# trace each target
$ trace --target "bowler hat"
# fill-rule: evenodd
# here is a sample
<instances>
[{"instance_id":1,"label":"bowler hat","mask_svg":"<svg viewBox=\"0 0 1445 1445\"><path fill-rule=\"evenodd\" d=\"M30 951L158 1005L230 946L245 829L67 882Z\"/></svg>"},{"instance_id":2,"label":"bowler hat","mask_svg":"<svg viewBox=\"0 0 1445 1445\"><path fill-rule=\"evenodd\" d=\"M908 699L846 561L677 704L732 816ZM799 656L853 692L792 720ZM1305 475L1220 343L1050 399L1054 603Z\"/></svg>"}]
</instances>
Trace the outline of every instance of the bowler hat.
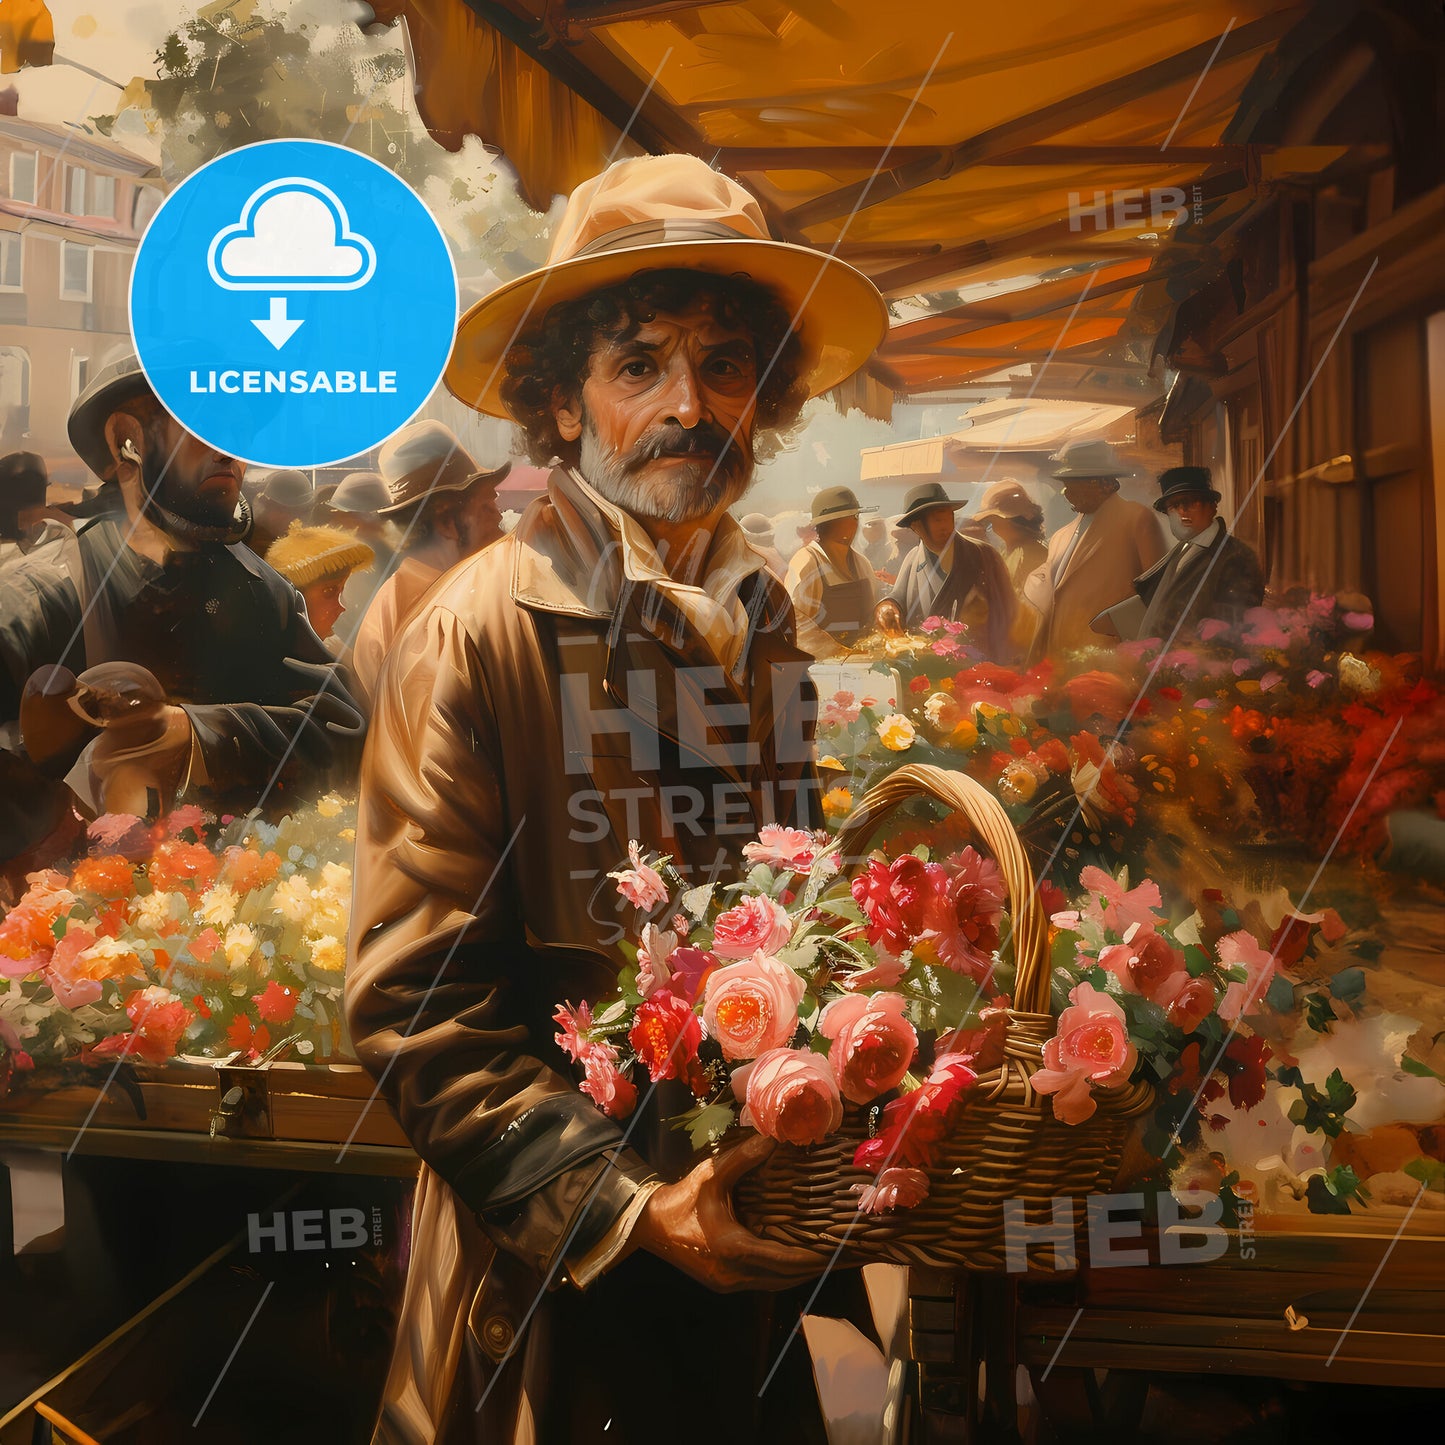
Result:
<instances>
[{"instance_id":1,"label":"bowler hat","mask_svg":"<svg viewBox=\"0 0 1445 1445\"><path fill-rule=\"evenodd\" d=\"M40 454L27 451L15 451L0 458L0 505L8 503L16 507L43 505L47 497L48 483L48 470L44 459Z\"/></svg>"},{"instance_id":2,"label":"bowler hat","mask_svg":"<svg viewBox=\"0 0 1445 1445\"><path fill-rule=\"evenodd\" d=\"M739 518L739 525L749 541L760 545L771 546L775 539L774 525L771 518L761 513L749 513Z\"/></svg>"},{"instance_id":3,"label":"bowler hat","mask_svg":"<svg viewBox=\"0 0 1445 1445\"><path fill-rule=\"evenodd\" d=\"M508 415L501 393L504 354L527 325L540 325L550 307L623 282L638 273L658 269L683 269L725 276L743 276L770 290L788 312L802 349L801 378L809 398L836 387L866 361L888 332L888 314L879 291L861 272L821 250L771 239L760 204L746 189L696 156L672 153L621 159L572 191L543 266L499 287L470 308L461 320L444 380L452 393L469 406L500 417Z\"/></svg>"},{"instance_id":4,"label":"bowler hat","mask_svg":"<svg viewBox=\"0 0 1445 1445\"><path fill-rule=\"evenodd\" d=\"M875 512L878 508L861 506L854 492L848 487L840 486L820 490L812 499L811 518L813 525L858 516L863 513Z\"/></svg>"},{"instance_id":5,"label":"bowler hat","mask_svg":"<svg viewBox=\"0 0 1445 1445\"><path fill-rule=\"evenodd\" d=\"M115 476L115 464L105 437L105 422L124 403L142 395L155 396L137 355L129 353L101 369L73 402L68 416L67 431L73 449L98 477L107 481Z\"/></svg>"},{"instance_id":6,"label":"bowler hat","mask_svg":"<svg viewBox=\"0 0 1445 1445\"><path fill-rule=\"evenodd\" d=\"M315 488L310 478L300 470L287 468L274 471L268 474L258 496L275 506L288 511L305 512L313 506L315 501Z\"/></svg>"},{"instance_id":7,"label":"bowler hat","mask_svg":"<svg viewBox=\"0 0 1445 1445\"><path fill-rule=\"evenodd\" d=\"M383 479L378 473L371 471L357 471L347 475L335 490L328 505L331 511L363 515L378 515L389 501L389 492Z\"/></svg>"},{"instance_id":8,"label":"bowler hat","mask_svg":"<svg viewBox=\"0 0 1445 1445\"><path fill-rule=\"evenodd\" d=\"M905 496L905 508L902 514L896 518L893 525L900 527L908 527L924 513L939 507L949 507L956 511L967 504L963 501L956 501L949 498L942 484L936 481L922 484L911 489Z\"/></svg>"},{"instance_id":9,"label":"bowler hat","mask_svg":"<svg viewBox=\"0 0 1445 1445\"><path fill-rule=\"evenodd\" d=\"M378 467L390 500L378 510L383 514L393 514L414 506L436 492L464 491L480 480L490 480L494 485L504 479L510 470L510 460L494 471L481 471L450 428L435 419L426 419L401 429L382 446L378 454Z\"/></svg>"},{"instance_id":10,"label":"bowler hat","mask_svg":"<svg viewBox=\"0 0 1445 1445\"><path fill-rule=\"evenodd\" d=\"M1210 469L1200 466L1180 466L1165 470L1159 477L1161 496L1154 503L1155 509L1161 513L1167 511L1169 502L1183 496L1202 496L1215 503L1221 501L1221 493L1213 487Z\"/></svg>"},{"instance_id":11,"label":"bowler hat","mask_svg":"<svg viewBox=\"0 0 1445 1445\"><path fill-rule=\"evenodd\" d=\"M1116 479L1127 474L1131 469L1121 461L1109 444L1101 440L1081 440L1069 443L1049 459L1057 465L1051 473L1054 480Z\"/></svg>"}]
</instances>

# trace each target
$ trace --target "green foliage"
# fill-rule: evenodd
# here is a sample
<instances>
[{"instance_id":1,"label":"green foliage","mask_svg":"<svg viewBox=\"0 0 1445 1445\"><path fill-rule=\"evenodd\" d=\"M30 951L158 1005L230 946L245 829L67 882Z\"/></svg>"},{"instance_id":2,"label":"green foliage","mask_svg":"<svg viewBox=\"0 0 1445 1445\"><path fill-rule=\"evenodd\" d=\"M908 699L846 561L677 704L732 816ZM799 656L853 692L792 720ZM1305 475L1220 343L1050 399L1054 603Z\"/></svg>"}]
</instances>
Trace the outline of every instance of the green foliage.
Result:
<instances>
[{"instance_id":1,"label":"green foliage","mask_svg":"<svg viewBox=\"0 0 1445 1445\"><path fill-rule=\"evenodd\" d=\"M1310 1176L1307 1186L1307 1205L1310 1212L1318 1214L1350 1214L1349 1200L1354 1198L1362 1202L1368 1201L1369 1195L1352 1166L1342 1165L1328 1171L1323 1175Z\"/></svg>"},{"instance_id":2,"label":"green foliage","mask_svg":"<svg viewBox=\"0 0 1445 1445\"><path fill-rule=\"evenodd\" d=\"M699 1151L723 1136L736 1120L737 1112L733 1104L724 1100L700 1104L672 1120L672 1128L687 1131L693 1150Z\"/></svg>"},{"instance_id":3,"label":"green foliage","mask_svg":"<svg viewBox=\"0 0 1445 1445\"><path fill-rule=\"evenodd\" d=\"M1324 994L1317 991L1305 997L1305 1017L1308 1027L1317 1033L1326 1033L1331 1031L1336 1021L1336 1016L1329 1000Z\"/></svg>"},{"instance_id":4,"label":"green foliage","mask_svg":"<svg viewBox=\"0 0 1445 1445\"><path fill-rule=\"evenodd\" d=\"M1311 1132L1320 1132L1332 1138L1337 1137L1346 1128L1346 1116L1357 1101L1357 1093L1337 1068L1327 1077L1324 1092L1305 1080L1297 1066L1283 1066L1275 1073L1279 1083L1299 1088L1301 1097L1291 1105L1288 1115L1291 1122L1303 1126Z\"/></svg>"},{"instance_id":5,"label":"green foliage","mask_svg":"<svg viewBox=\"0 0 1445 1445\"><path fill-rule=\"evenodd\" d=\"M1402 1169L1405 1174L1417 1180L1430 1189L1445 1190L1445 1162L1429 1157L1422 1156L1405 1164Z\"/></svg>"}]
</instances>

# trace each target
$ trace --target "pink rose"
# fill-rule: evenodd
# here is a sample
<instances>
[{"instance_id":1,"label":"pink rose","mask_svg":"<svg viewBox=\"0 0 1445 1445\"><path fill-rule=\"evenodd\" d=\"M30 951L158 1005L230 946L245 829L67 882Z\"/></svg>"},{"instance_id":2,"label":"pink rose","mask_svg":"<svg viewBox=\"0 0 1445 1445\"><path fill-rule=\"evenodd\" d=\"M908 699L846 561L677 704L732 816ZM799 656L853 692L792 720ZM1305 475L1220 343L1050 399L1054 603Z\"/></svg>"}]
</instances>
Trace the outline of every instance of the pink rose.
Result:
<instances>
[{"instance_id":1,"label":"pink rose","mask_svg":"<svg viewBox=\"0 0 1445 1445\"><path fill-rule=\"evenodd\" d=\"M56 998L65 1008L74 1009L99 1000L103 991L102 982L92 977L84 958L85 952L94 945L97 937L92 929L72 924L57 942L51 956L47 979Z\"/></svg>"},{"instance_id":2,"label":"pink rose","mask_svg":"<svg viewBox=\"0 0 1445 1445\"><path fill-rule=\"evenodd\" d=\"M818 1031L833 1042L828 1057L843 1097L854 1103L865 1104L897 1086L910 1066L917 1050L917 1035L911 1023L903 1015L905 1001L901 995L884 993L871 996L854 994L831 1001L823 1010L818 1023Z\"/></svg>"},{"instance_id":3,"label":"pink rose","mask_svg":"<svg viewBox=\"0 0 1445 1445\"><path fill-rule=\"evenodd\" d=\"M797 973L759 951L751 959L721 967L709 975L705 987L703 1021L709 1037L716 1040L727 1060L753 1059L769 1050L780 1049L790 1041L798 1025L798 1006L807 988L804 979Z\"/></svg>"},{"instance_id":4,"label":"pink rose","mask_svg":"<svg viewBox=\"0 0 1445 1445\"><path fill-rule=\"evenodd\" d=\"M826 834L821 835L776 824L767 824L760 829L758 839L743 846L743 856L750 865L763 864L777 871L785 869L800 874L809 874L818 853L827 841Z\"/></svg>"},{"instance_id":5,"label":"pink rose","mask_svg":"<svg viewBox=\"0 0 1445 1445\"><path fill-rule=\"evenodd\" d=\"M1030 1082L1037 1092L1054 1095L1054 1116L1066 1124L1078 1124L1094 1114L1096 1107L1091 1091L1093 1085L1107 1086L1127 1081L1137 1059L1136 1052L1128 1037L1123 1010L1116 1001L1083 982L1070 992L1071 1006L1062 1012L1056 1034L1043 1047L1043 1068L1031 1075Z\"/></svg>"},{"instance_id":6,"label":"pink rose","mask_svg":"<svg viewBox=\"0 0 1445 1445\"><path fill-rule=\"evenodd\" d=\"M617 882L618 892L629 902L642 911L650 912L668 899L668 890L660 875L651 867L643 862L639 843L633 839L629 844L629 860L632 866L628 869L610 872L608 876Z\"/></svg>"},{"instance_id":7,"label":"pink rose","mask_svg":"<svg viewBox=\"0 0 1445 1445\"><path fill-rule=\"evenodd\" d=\"M820 1142L842 1125L843 1103L827 1059L811 1051L774 1048L733 1074L734 1095L745 1102L741 1117L742 1124L780 1142L803 1146Z\"/></svg>"},{"instance_id":8,"label":"pink rose","mask_svg":"<svg viewBox=\"0 0 1445 1445\"><path fill-rule=\"evenodd\" d=\"M759 951L772 955L787 942L792 930L792 922L785 909L772 899L759 895L751 895L719 915L713 929L712 951L721 958L746 959Z\"/></svg>"},{"instance_id":9,"label":"pink rose","mask_svg":"<svg viewBox=\"0 0 1445 1445\"><path fill-rule=\"evenodd\" d=\"M1167 1018L1169 1023L1187 1034L1194 1032L1213 1011L1216 1003L1214 986L1207 978L1189 978L1167 1003Z\"/></svg>"},{"instance_id":10,"label":"pink rose","mask_svg":"<svg viewBox=\"0 0 1445 1445\"><path fill-rule=\"evenodd\" d=\"M872 1184L855 1184L852 1191L859 1195L858 1211L862 1213L877 1213L900 1208L910 1208L926 1198L930 1188L928 1175L921 1169L890 1167L883 1170Z\"/></svg>"},{"instance_id":11,"label":"pink rose","mask_svg":"<svg viewBox=\"0 0 1445 1445\"><path fill-rule=\"evenodd\" d=\"M819 725L823 727L850 725L860 717L861 708L854 694L848 691L838 691L823 704L819 719Z\"/></svg>"},{"instance_id":12,"label":"pink rose","mask_svg":"<svg viewBox=\"0 0 1445 1445\"><path fill-rule=\"evenodd\" d=\"M702 1036L701 1025L690 1003L660 988L637 1008L628 1038L639 1061L645 1065L653 1082L688 1076L690 1065L696 1060Z\"/></svg>"},{"instance_id":13,"label":"pink rose","mask_svg":"<svg viewBox=\"0 0 1445 1445\"><path fill-rule=\"evenodd\" d=\"M1151 931L1139 930L1131 942L1112 945L1102 950L1099 956L1100 965L1116 976L1127 991L1141 995L1155 1002L1167 1002L1159 995L1180 975L1187 976L1182 955L1175 951L1163 936ZM1177 986L1169 989L1171 998Z\"/></svg>"}]
</instances>

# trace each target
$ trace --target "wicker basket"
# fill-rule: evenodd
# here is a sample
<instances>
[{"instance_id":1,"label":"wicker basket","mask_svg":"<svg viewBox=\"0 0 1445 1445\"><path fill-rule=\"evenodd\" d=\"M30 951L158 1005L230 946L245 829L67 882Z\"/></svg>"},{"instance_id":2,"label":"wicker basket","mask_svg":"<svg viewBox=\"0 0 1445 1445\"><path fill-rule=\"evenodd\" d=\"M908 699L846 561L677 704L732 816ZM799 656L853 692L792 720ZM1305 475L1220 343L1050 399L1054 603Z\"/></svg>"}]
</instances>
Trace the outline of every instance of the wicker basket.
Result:
<instances>
[{"instance_id":1,"label":"wicker basket","mask_svg":"<svg viewBox=\"0 0 1445 1445\"><path fill-rule=\"evenodd\" d=\"M967 817L978 843L996 858L1009 894L1017 974L1013 1009L1009 1011L1004 1064L980 1077L930 1173L930 1196L912 1209L860 1215L854 1185L872 1183L872 1176L851 1164L855 1148L867 1135L867 1110L850 1109L840 1132L819 1146L781 1146L738 1183L733 1200L741 1222L767 1238L856 1261L883 1260L935 1268L998 1271L1005 1269L1004 1201L1021 1201L1029 1223L1047 1223L1057 1198L1074 1200L1076 1225L1087 1195L1108 1188L1116 1174L1132 1120L1150 1110L1154 1090L1143 1082L1095 1092L1097 1113L1074 1127L1055 1121L1050 1101L1030 1088L1029 1076L1041 1066L1041 1046L1053 1033L1047 923L1038 904L1033 875L1015 830L994 796L964 774L921 764L901 767L868 792L845 824L834 846L845 860L860 856L877 825L902 802L919 795L933 799ZM1051 1267L1048 1248L1029 1250L1031 1267Z\"/></svg>"}]
</instances>

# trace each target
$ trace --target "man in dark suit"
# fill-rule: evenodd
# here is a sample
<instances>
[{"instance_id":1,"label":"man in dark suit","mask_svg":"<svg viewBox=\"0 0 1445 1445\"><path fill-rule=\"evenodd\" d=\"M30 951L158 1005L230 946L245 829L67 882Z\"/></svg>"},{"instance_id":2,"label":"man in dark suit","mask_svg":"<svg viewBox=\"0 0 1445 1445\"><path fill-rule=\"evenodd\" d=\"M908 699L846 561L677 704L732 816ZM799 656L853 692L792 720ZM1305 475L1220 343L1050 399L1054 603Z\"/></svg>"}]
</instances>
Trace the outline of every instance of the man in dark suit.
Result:
<instances>
[{"instance_id":1,"label":"man in dark suit","mask_svg":"<svg viewBox=\"0 0 1445 1445\"><path fill-rule=\"evenodd\" d=\"M893 589L875 608L878 628L891 634L918 627L930 616L969 623L974 642L994 661L1006 661L1012 653L1011 633L1016 609L1015 593L1002 557L990 546L967 537L956 530L954 513L966 503L951 500L938 482L917 486L907 494L904 511L896 525L910 527L921 541L902 563Z\"/></svg>"},{"instance_id":2,"label":"man in dark suit","mask_svg":"<svg viewBox=\"0 0 1445 1445\"><path fill-rule=\"evenodd\" d=\"M1222 495L1213 488L1208 468L1183 465L1166 471L1160 477L1161 495L1154 507L1165 515L1176 544L1161 561L1135 580L1134 587L1145 609L1133 637L1169 637L1192 633L1207 617L1237 623L1247 609L1260 605L1264 594L1263 572L1252 548L1231 535L1216 510Z\"/></svg>"}]
</instances>

